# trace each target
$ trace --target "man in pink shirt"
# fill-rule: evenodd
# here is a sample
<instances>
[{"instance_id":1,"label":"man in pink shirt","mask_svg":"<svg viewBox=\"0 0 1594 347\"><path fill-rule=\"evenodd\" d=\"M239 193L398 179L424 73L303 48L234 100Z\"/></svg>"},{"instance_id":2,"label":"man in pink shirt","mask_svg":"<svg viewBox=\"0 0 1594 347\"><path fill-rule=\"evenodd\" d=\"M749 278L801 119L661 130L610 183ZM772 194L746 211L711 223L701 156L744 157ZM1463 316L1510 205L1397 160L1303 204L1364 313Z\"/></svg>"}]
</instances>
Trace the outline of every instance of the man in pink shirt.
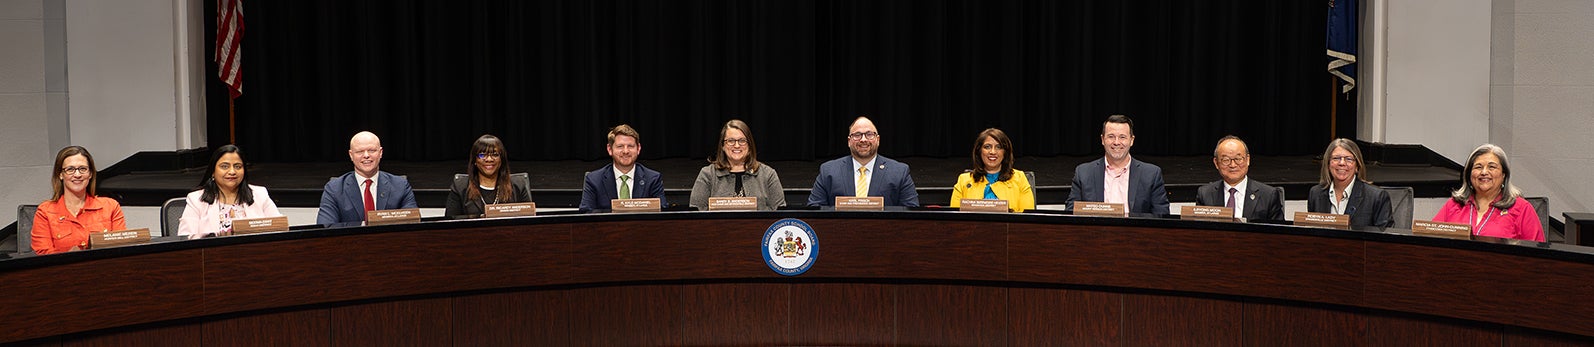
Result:
<instances>
[{"instance_id":1,"label":"man in pink shirt","mask_svg":"<svg viewBox=\"0 0 1594 347\"><path fill-rule=\"evenodd\" d=\"M1071 211L1075 201L1124 203L1129 213L1164 215L1169 214L1169 205L1160 167L1134 159L1128 153L1134 142L1133 121L1125 115L1112 115L1104 122L1101 138L1105 153L1104 158L1077 165L1069 196L1066 202L1067 209Z\"/></svg>"}]
</instances>

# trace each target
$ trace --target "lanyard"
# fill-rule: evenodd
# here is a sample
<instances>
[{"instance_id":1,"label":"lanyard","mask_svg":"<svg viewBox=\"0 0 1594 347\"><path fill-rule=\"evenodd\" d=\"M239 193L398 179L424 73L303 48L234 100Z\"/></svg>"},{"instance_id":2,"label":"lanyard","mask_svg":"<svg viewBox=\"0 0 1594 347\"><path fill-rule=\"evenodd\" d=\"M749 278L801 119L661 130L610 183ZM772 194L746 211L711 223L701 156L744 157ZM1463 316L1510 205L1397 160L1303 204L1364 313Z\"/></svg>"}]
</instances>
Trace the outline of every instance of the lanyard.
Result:
<instances>
[{"instance_id":1,"label":"lanyard","mask_svg":"<svg viewBox=\"0 0 1594 347\"><path fill-rule=\"evenodd\" d=\"M1472 231L1473 235L1481 235L1481 228L1486 225L1489 221L1494 216L1492 203L1491 205L1485 212L1483 219L1477 224L1472 226ZM1469 221L1478 219L1474 216L1469 219ZM1476 211L1476 206L1471 210Z\"/></svg>"}]
</instances>

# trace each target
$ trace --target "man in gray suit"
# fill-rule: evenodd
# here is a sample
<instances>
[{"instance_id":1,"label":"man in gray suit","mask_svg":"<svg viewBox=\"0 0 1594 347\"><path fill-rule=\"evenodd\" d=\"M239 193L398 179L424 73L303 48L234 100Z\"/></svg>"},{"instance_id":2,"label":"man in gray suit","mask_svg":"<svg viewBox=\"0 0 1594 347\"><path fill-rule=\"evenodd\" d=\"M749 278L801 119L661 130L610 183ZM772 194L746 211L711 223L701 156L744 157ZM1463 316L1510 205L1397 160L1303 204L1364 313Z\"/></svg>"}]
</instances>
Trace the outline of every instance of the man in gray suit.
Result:
<instances>
[{"instance_id":1,"label":"man in gray suit","mask_svg":"<svg viewBox=\"0 0 1594 347\"><path fill-rule=\"evenodd\" d=\"M849 128L848 143L851 154L822 164L807 203L810 206L831 206L837 196L882 196L886 206L899 206L918 207L919 203L915 185L911 177L909 166L877 154L880 135L874 124L867 117L858 117Z\"/></svg>"},{"instance_id":2,"label":"man in gray suit","mask_svg":"<svg viewBox=\"0 0 1594 347\"><path fill-rule=\"evenodd\" d=\"M1221 139L1214 151L1213 163L1218 170L1222 179L1199 187L1197 194L1198 205L1231 207L1235 209L1235 217L1250 220L1265 220L1280 221L1284 219L1282 190L1248 178L1249 153L1247 144L1237 137L1230 135Z\"/></svg>"},{"instance_id":3,"label":"man in gray suit","mask_svg":"<svg viewBox=\"0 0 1594 347\"><path fill-rule=\"evenodd\" d=\"M1128 153L1134 142L1133 121L1124 115L1112 115L1103 123L1102 144L1106 153L1104 158L1081 164L1076 167L1069 196L1066 202L1066 209L1072 211L1075 201L1122 203L1127 205L1127 212L1160 215L1169 214L1169 204L1160 167L1133 159Z\"/></svg>"}]
</instances>

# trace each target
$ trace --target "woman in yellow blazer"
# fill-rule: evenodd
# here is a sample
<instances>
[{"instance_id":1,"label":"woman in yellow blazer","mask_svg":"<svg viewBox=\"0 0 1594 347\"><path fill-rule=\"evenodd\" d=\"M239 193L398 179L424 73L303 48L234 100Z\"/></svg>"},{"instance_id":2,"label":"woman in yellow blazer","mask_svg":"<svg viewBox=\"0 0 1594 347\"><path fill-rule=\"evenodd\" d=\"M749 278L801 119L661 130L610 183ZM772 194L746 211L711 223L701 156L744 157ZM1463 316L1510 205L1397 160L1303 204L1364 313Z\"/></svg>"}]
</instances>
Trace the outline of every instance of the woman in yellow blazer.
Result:
<instances>
[{"instance_id":1,"label":"woman in yellow blazer","mask_svg":"<svg viewBox=\"0 0 1594 347\"><path fill-rule=\"evenodd\" d=\"M988 128L980 133L976 139L972 153L970 171L959 176L951 197L950 207L960 207L961 199L994 199L1007 200L1010 211L1021 212L1035 208L1034 191L1024 172L1013 168L1012 142L1004 132L995 128Z\"/></svg>"}]
</instances>

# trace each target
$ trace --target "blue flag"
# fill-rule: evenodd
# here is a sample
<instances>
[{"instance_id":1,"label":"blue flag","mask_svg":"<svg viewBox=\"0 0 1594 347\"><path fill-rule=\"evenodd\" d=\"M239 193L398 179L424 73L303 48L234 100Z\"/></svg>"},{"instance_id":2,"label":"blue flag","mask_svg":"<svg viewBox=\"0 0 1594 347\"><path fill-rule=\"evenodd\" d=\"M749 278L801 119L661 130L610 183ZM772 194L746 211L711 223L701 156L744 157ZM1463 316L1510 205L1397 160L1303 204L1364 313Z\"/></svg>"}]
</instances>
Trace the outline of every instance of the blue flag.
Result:
<instances>
[{"instance_id":1,"label":"blue flag","mask_svg":"<svg viewBox=\"0 0 1594 347\"><path fill-rule=\"evenodd\" d=\"M1355 65L1358 43L1358 0L1330 0L1327 18L1327 38L1326 42L1328 63L1327 68L1328 72L1342 80L1345 84L1341 88L1341 93L1347 93L1355 87L1356 81Z\"/></svg>"}]
</instances>

